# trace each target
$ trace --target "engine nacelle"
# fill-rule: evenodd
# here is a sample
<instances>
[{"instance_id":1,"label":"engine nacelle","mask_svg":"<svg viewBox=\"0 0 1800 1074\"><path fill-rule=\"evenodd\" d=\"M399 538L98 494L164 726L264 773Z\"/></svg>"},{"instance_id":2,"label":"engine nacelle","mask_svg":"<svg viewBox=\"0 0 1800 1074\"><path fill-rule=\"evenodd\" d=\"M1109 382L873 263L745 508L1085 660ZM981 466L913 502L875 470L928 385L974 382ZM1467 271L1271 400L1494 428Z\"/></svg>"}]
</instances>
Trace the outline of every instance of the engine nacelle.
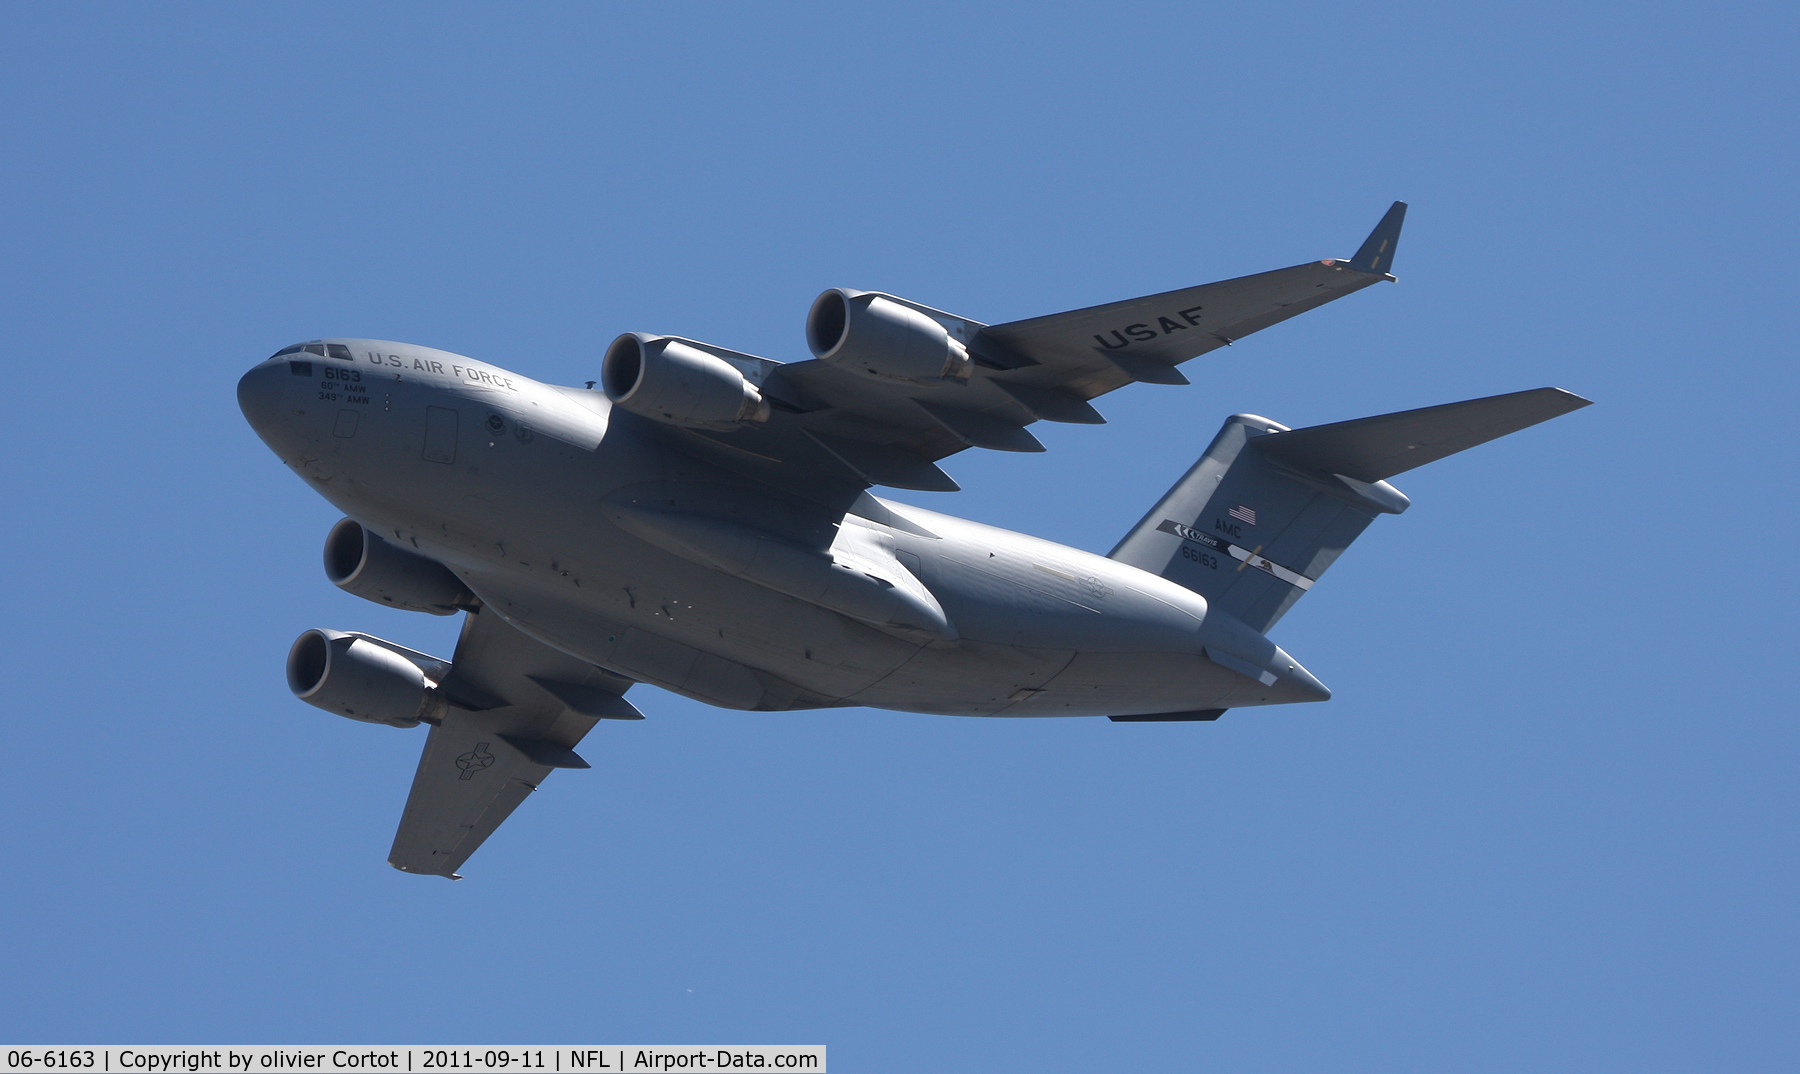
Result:
<instances>
[{"instance_id":1,"label":"engine nacelle","mask_svg":"<svg viewBox=\"0 0 1800 1074\"><path fill-rule=\"evenodd\" d=\"M302 634L291 647L286 664L287 682L295 697L318 708L359 721L402 727L417 726L433 686L419 667L401 655L368 639L336 631L313 629Z\"/></svg>"},{"instance_id":2,"label":"engine nacelle","mask_svg":"<svg viewBox=\"0 0 1800 1074\"><path fill-rule=\"evenodd\" d=\"M647 417L685 427L727 430L741 423L766 421L771 411L758 389L737 368L723 359L671 338L629 332L615 339L604 356L601 375L606 395L614 404Z\"/></svg>"},{"instance_id":3,"label":"engine nacelle","mask_svg":"<svg viewBox=\"0 0 1800 1074\"><path fill-rule=\"evenodd\" d=\"M393 607L447 616L477 603L473 595L455 574L439 563L387 542L352 519L345 518L332 528L324 545L324 562L327 578L341 589L368 600Z\"/></svg>"},{"instance_id":4,"label":"engine nacelle","mask_svg":"<svg viewBox=\"0 0 1800 1074\"><path fill-rule=\"evenodd\" d=\"M813 356L860 375L925 384L947 381L967 382L973 368L967 349L934 319L885 295L833 288L818 296L806 319L806 337Z\"/></svg>"}]
</instances>

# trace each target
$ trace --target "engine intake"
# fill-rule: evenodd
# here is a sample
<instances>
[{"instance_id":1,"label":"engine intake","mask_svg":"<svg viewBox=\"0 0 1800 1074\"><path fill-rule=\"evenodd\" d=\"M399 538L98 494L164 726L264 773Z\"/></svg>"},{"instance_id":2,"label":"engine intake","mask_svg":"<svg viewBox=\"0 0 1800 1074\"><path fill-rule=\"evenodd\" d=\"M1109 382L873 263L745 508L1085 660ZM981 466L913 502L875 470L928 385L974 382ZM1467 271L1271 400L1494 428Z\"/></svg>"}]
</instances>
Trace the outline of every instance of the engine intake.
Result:
<instances>
[{"instance_id":1,"label":"engine intake","mask_svg":"<svg viewBox=\"0 0 1800 1074\"><path fill-rule=\"evenodd\" d=\"M354 520L346 517L332 528L324 545L324 562L327 578L341 589L368 600L393 607L439 615L452 615L458 610L475 606L478 602L458 577L442 564L387 542Z\"/></svg>"},{"instance_id":2,"label":"engine intake","mask_svg":"<svg viewBox=\"0 0 1800 1074\"><path fill-rule=\"evenodd\" d=\"M362 636L314 628L303 633L291 647L286 664L287 683L296 698L326 711L358 721L402 727L417 726L434 686L419 667L398 653Z\"/></svg>"},{"instance_id":3,"label":"engine intake","mask_svg":"<svg viewBox=\"0 0 1800 1074\"><path fill-rule=\"evenodd\" d=\"M834 288L821 294L814 302L806 320L806 335L810 350L816 358L864 376L926 384L948 381L967 382L973 366L967 349L933 318L885 295Z\"/></svg>"},{"instance_id":4,"label":"engine intake","mask_svg":"<svg viewBox=\"0 0 1800 1074\"><path fill-rule=\"evenodd\" d=\"M615 339L603 358L602 379L606 394L613 403L641 415L680 426L724 430L745 422L766 422L771 409L759 391L732 363L674 339L630 332Z\"/></svg>"}]
</instances>

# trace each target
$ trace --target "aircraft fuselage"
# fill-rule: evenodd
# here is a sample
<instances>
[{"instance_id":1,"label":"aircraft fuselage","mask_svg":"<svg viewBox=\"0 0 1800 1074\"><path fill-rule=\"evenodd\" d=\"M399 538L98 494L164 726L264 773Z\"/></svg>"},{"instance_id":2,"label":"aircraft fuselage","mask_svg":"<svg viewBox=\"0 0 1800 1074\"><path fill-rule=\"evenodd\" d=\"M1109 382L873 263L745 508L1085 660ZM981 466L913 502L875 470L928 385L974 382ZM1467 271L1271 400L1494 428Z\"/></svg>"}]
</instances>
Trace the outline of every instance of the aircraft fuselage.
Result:
<instances>
[{"instance_id":1,"label":"aircraft fuselage","mask_svg":"<svg viewBox=\"0 0 1800 1074\"><path fill-rule=\"evenodd\" d=\"M1092 553L939 513L865 497L864 510L834 511L708 463L648 419L612 406L603 392L550 385L449 352L385 341L340 339L261 362L240 382L240 402L260 437L321 496L383 538L448 566L483 603L528 635L589 663L717 705L745 710L857 705L955 715L1114 715L1202 710L1325 699L1327 691L1275 648L1276 674L1253 678L1207 659L1206 648L1243 642L1244 627L1210 618L1204 597L1161 577ZM749 548L761 532L830 550L836 596L804 599L733 563L732 541ZM898 600L897 625L879 623L855 609Z\"/></svg>"}]
</instances>

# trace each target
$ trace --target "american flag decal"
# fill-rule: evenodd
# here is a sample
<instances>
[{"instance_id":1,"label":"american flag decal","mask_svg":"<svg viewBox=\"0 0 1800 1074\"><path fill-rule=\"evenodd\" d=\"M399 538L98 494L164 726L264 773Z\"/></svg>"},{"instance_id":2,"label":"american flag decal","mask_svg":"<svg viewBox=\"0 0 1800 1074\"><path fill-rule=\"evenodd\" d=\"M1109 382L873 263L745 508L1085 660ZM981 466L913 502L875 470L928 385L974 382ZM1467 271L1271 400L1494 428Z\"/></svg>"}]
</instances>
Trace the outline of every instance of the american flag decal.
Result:
<instances>
[{"instance_id":1,"label":"american flag decal","mask_svg":"<svg viewBox=\"0 0 1800 1074\"><path fill-rule=\"evenodd\" d=\"M1239 505L1230 508L1228 514L1232 517L1252 526L1256 525L1256 512L1247 506Z\"/></svg>"}]
</instances>

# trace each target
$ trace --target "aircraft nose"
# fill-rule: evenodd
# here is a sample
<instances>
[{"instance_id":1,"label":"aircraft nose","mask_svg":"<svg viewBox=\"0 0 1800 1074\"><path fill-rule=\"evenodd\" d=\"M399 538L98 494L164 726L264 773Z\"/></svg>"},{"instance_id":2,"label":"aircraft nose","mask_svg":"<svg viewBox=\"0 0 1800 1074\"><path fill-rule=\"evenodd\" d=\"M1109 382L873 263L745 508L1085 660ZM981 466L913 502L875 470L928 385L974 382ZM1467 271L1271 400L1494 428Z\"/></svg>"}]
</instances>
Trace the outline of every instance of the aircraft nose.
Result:
<instances>
[{"instance_id":1,"label":"aircraft nose","mask_svg":"<svg viewBox=\"0 0 1800 1074\"><path fill-rule=\"evenodd\" d=\"M260 432L264 431L274 420L280 408L283 384L288 371L285 363L265 362L248 371L238 382L237 393L240 408L249 423Z\"/></svg>"}]
</instances>

